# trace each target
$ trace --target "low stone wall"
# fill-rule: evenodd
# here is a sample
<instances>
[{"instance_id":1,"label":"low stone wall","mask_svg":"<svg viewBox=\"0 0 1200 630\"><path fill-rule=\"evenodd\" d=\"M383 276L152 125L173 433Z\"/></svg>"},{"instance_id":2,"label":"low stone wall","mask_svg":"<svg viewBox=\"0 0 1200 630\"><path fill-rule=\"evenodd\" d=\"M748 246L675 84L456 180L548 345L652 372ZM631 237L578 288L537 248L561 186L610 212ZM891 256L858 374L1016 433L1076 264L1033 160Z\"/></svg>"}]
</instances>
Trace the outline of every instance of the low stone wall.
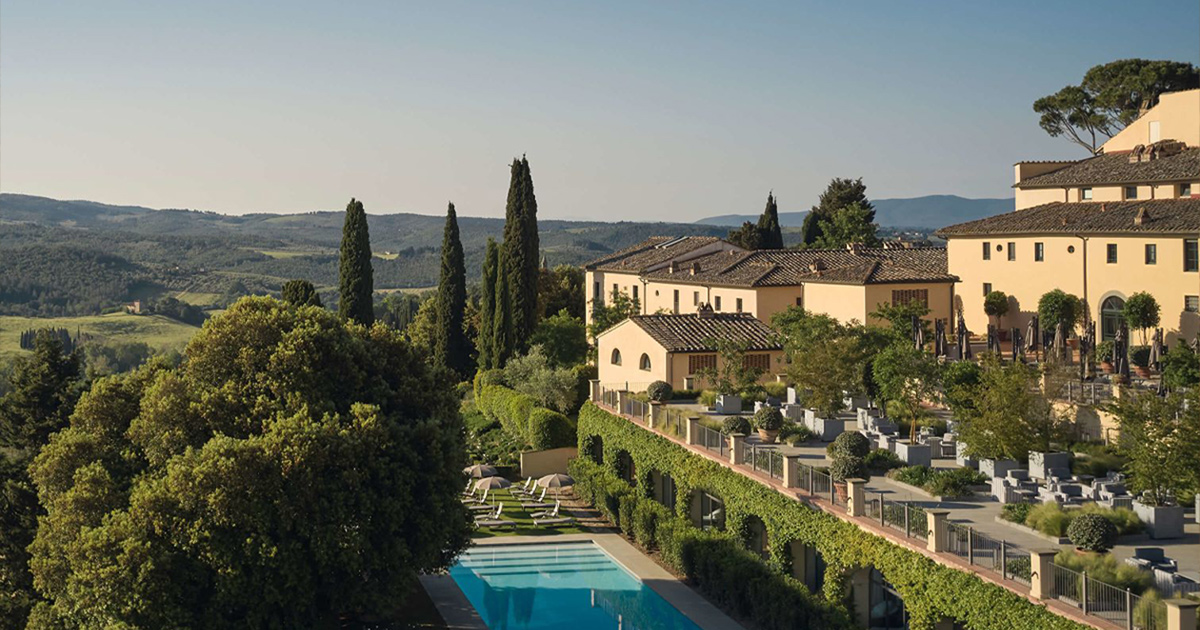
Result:
<instances>
[{"instance_id":1,"label":"low stone wall","mask_svg":"<svg viewBox=\"0 0 1200 630\"><path fill-rule=\"evenodd\" d=\"M567 464L569 460L577 457L577 447L563 447L552 449L533 451L525 451L521 453L520 458L521 477L532 477L537 478L549 474L567 472Z\"/></svg>"}]
</instances>

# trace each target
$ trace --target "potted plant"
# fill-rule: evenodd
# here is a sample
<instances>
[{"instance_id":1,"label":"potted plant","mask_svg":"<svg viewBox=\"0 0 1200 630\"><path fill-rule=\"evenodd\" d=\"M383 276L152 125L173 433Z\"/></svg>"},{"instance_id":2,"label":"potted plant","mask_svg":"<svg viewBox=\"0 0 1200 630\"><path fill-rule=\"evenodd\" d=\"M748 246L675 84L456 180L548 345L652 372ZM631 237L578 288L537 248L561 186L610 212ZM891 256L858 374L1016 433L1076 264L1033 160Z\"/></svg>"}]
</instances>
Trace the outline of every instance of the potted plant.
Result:
<instances>
[{"instance_id":1,"label":"potted plant","mask_svg":"<svg viewBox=\"0 0 1200 630\"><path fill-rule=\"evenodd\" d=\"M847 494L847 487L846 480L856 478L869 479L869 472L864 458L849 455L836 457L830 465L829 473L837 495L840 501L845 501Z\"/></svg>"},{"instance_id":2,"label":"potted plant","mask_svg":"<svg viewBox=\"0 0 1200 630\"><path fill-rule=\"evenodd\" d=\"M1077 553L1105 553L1115 546L1119 533L1116 526L1108 519L1098 514L1087 513L1076 516L1070 523L1067 529L1067 536L1075 546Z\"/></svg>"},{"instance_id":3,"label":"potted plant","mask_svg":"<svg viewBox=\"0 0 1200 630\"><path fill-rule=\"evenodd\" d=\"M1107 340L1100 342L1097 346L1096 353L1098 362L1101 369L1105 374L1113 374L1115 367L1112 361L1112 357L1114 349L1114 344L1112 340Z\"/></svg>"},{"instance_id":4,"label":"potted plant","mask_svg":"<svg viewBox=\"0 0 1200 630\"><path fill-rule=\"evenodd\" d=\"M1130 363L1139 377L1146 378L1150 376L1149 362L1150 348L1147 346L1136 346L1131 349L1130 354Z\"/></svg>"},{"instance_id":5,"label":"potted plant","mask_svg":"<svg viewBox=\"0 0 1200 630\"><path fill-rule=\"evenodd\" d=\"M747 435L751 430L751 424L744 416L727 416L722 422L722 433L727 436L732 435Z\"/></svg>"},{"instance_id":6,"label":"potted plant","mask_svg":"<svg viewBox=\"0 0 1200 630\"><path fill-rule=\"evenodd\" d=\"M764 443L771 444L775 443L783 426L783 416L779 409L771 406L763 406L754 414L753 423L761 439Z\"/></svg>"},{"instance_id":7,"label":"potted plant","mask_svg":"<svg viewBox=\"0 0 1200 630\"><path fill-rule=\"evenodd\" d=\"M997 321L997 333L1002 341L1008 340L1008 333L1000 327L1004 316L1009 312L1009 298L1003 291L990 291L984 298L984 309L989 318L995 317Z\"/></svg>"}]
</instances>

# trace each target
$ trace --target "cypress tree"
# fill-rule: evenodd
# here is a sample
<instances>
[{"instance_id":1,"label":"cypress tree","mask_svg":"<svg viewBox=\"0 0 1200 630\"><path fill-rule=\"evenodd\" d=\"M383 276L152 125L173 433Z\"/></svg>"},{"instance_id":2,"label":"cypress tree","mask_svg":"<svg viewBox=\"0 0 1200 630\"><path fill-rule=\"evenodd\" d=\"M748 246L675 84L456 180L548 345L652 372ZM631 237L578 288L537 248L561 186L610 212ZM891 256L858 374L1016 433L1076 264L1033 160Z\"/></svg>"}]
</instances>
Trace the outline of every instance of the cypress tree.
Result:
<instances>
[{"instance_id":1,"label":"cypress tree","mask_svg":"<svg viewBox=\"0 0 1200 630\"><path fill-rule=\"evenodd\" d=\"M511 169L510 189L506 206L506 220L503 245L504 273L508 278L507 289L511 313L506 316L511 320L509 347L521 352L528 347L528 341L537 323L537 291L539 272L539 240L536 215L537 205L531 173L528 161L523 156L520 160L514 159Z\"/></svg>"},{"instance_id":2,"label":"cypress tree","mask_svg":"<svg viewBox=\"0 0 1200 630\"><path fill-rule=\"evenodd\" d=\"M493 323L491 360L493 368L502 368L513 354L512 306L510 296L510 288L509 275L504 271L507 269L506 252L501 248L498 253Z\"/></svg>"},{"instance_id":3,"label":"cypress tree","mask_svg":"<svg viewBox=\"0 0 1200 630\"><path fill-rule=\"evenodd\" d=\"M461 378L466 376L470 368L470 356L467 337L463 325L466 306L466 277L464 256L454 204L449 202L444 232L440 276L437 296L434 344L434 357L443 366L449 369Z\"/></svg>"},{"instance_id":4,"label":"cypress tree","mask_svg":"<svg viewBox=\"0 0 1200 630\"><path fill-rule=\"evenodd\" d=\"M778 216L778 210L776 201L771 191L768 196L765 209L758 222L757 227L761 249L782 249L784 246L782 234Z\"/></svg>"},{"instance_id":5,"label":"cypress tree","mask_svg":"<svg viewBox=\"0 0 1200 630\"><path fill-rule=\"evenodd\" d=\"M323 306L322 302L316 289L312 282L302 279L296 279L286 282L282 287L281 296L283 301L295 306Z\"/></svg>"},{"instance_id":6,"label":"cypress tree","mask_svg":"<svg viewBox=\"0 0 1200 630\"><path fill-rule=\"evenodd\" d=\"M346 210L340 253L339 286L339 316L369 326L374 323L373 300L373 275L368 225L363 203L352 198Z\"/></svg>"},{"instance_id":7,"label":"cypress tree","mask_svg":"<svg viewBox=\"0 0 1200 630\"><path fill-rule=\"evenodd\" d=\"M482 292L480 308L480 324L477 344L479 369L490 369L496 367L493 358L493 335L494 319L496 311L496 298L499 249L495 241L489 237L487 242L482 272Z\"/></svg>"}]
</instances>

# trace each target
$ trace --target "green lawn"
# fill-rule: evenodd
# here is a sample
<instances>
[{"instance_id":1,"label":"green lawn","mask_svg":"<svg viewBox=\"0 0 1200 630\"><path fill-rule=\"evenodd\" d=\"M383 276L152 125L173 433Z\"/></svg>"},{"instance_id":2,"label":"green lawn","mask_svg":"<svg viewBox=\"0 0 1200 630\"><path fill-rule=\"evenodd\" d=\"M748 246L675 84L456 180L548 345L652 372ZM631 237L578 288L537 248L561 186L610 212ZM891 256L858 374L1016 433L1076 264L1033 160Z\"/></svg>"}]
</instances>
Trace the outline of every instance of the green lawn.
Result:
<instances>
[{"instance_id":1,"label":"green lawn","mask_svg":"<svg viewBox=\"0 0 1200 630\"><path fill-rule=\"evenodd\" d=\"M497 490L489 493L489 503L492 497L498 497L504 505L501 518L514 521L517 525L516 530L502 529L491 530L483 528L477 529L473 536L475 538L485 538L501 536L554 536L566 534L581 533L587 531L578 526L556 527L541 527L533 525L533 520L529 513L521 507L520 503L509 490ZM552 502L552 492L548 492L546 502ZM565 514L567 510L563 507L560 511Z\"/></svg>"},{"instance_id":2,"label":"green lawn","mask_svg":"<svg viewBox=\"0 0 1200 630\"><path fill-rule=\"evenodd\" d=\"M287 249L255 249L256 252L276 259L285 259L299 257L325 254L331 252L326 250L306 249L297 250Z\"/></svg>"},{"instance_id":3,"label":"green lawn","mask_svg":"<svg viewBox=\"0 0 1200 630\"><path fill-rule=\"evenodd\" d=\"M184 291L173 296L179 300L193 305L204 306L215 304L221 296L219 293L207 292Z\"/></svg>"},{"instance_id":4,"label":"green lawn","mask_svg":"<svg viewBox=\"0 0 1200 630\"><path fill-rule=\"evenodd\" d=\"M0 356L14 356L27 351L20 350L20 334L26 330L36 328L65 328L74 336L78 331L89 334L101 341L143 342L159 350L182 349L199 328L157 315L134 315L122 312L96 316L49 318L33 318L9 316L0 316Z\"/></svg>"}]
</instances>

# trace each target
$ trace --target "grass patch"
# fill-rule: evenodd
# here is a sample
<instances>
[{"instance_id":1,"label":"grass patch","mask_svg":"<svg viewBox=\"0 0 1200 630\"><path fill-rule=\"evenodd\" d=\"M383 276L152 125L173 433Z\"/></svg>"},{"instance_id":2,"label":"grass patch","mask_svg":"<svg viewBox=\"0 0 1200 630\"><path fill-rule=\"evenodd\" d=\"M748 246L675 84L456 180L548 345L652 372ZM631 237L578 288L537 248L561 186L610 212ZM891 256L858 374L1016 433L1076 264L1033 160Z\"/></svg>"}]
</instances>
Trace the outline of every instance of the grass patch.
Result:
<instances>
[{"instance_id":1,"label":"grass patch","mask_svg":"<svg viewBox=\"0 0 1200 630\"><path fill-rule=\"evenodd\" d=\"M542 527L534 525L533 520L529 512L522 508L520 503L512 494L510 490L501 490L489 493L489 504L493 497L499 498L500 502L505 504L500 518L514 521L517 525L516 530L491 530L482 528L475 531L472 538L510 537L515 536L543 536L550 537L567 534L582 533L588 531L579 526ZM547 492L546 501L552 503L552 492ZM565 508L560 508L561 513L566 514Z\"/></svg>"},{"instance_id":2,"label":"grass patch","mask_svg":"<svg viewBox=\"0 0 1200 630\"><path fill-rule=\"evenodd\" d=\"M268 249L256 249L255 252L262 254L275 259L286 259L324 254L331 252L319 250L292 250L280 249L276 250Z\"/></svg>"},{"instance_id":3,"label":"grass patch","mask_svg":"<svg viewBox=\"0 0 1200 630\"><path fill-rule=\"evenodd\" d=\"M186 303L199 306L208 306L216 303L222 296L220 293L205 292L183 291L176 295L175 298Z\"/></svg>"},{"instance_id":4,"label":"grass patch","mask_svg":"<svg viewBox=\"0 0 1200 630\"><path fill-rule=\"evenodd\" d=\"M134 315L121 312L94 316L51 318L33 318L9 316L0 316L0 356L14 356L28 352L20 348L20 336L23 331L36 328L65 328L73 335L80 332L90 335L97 341L142 342L158 350L182 349L199 328L157 315Z\"/></svg>"}]
</instances>

